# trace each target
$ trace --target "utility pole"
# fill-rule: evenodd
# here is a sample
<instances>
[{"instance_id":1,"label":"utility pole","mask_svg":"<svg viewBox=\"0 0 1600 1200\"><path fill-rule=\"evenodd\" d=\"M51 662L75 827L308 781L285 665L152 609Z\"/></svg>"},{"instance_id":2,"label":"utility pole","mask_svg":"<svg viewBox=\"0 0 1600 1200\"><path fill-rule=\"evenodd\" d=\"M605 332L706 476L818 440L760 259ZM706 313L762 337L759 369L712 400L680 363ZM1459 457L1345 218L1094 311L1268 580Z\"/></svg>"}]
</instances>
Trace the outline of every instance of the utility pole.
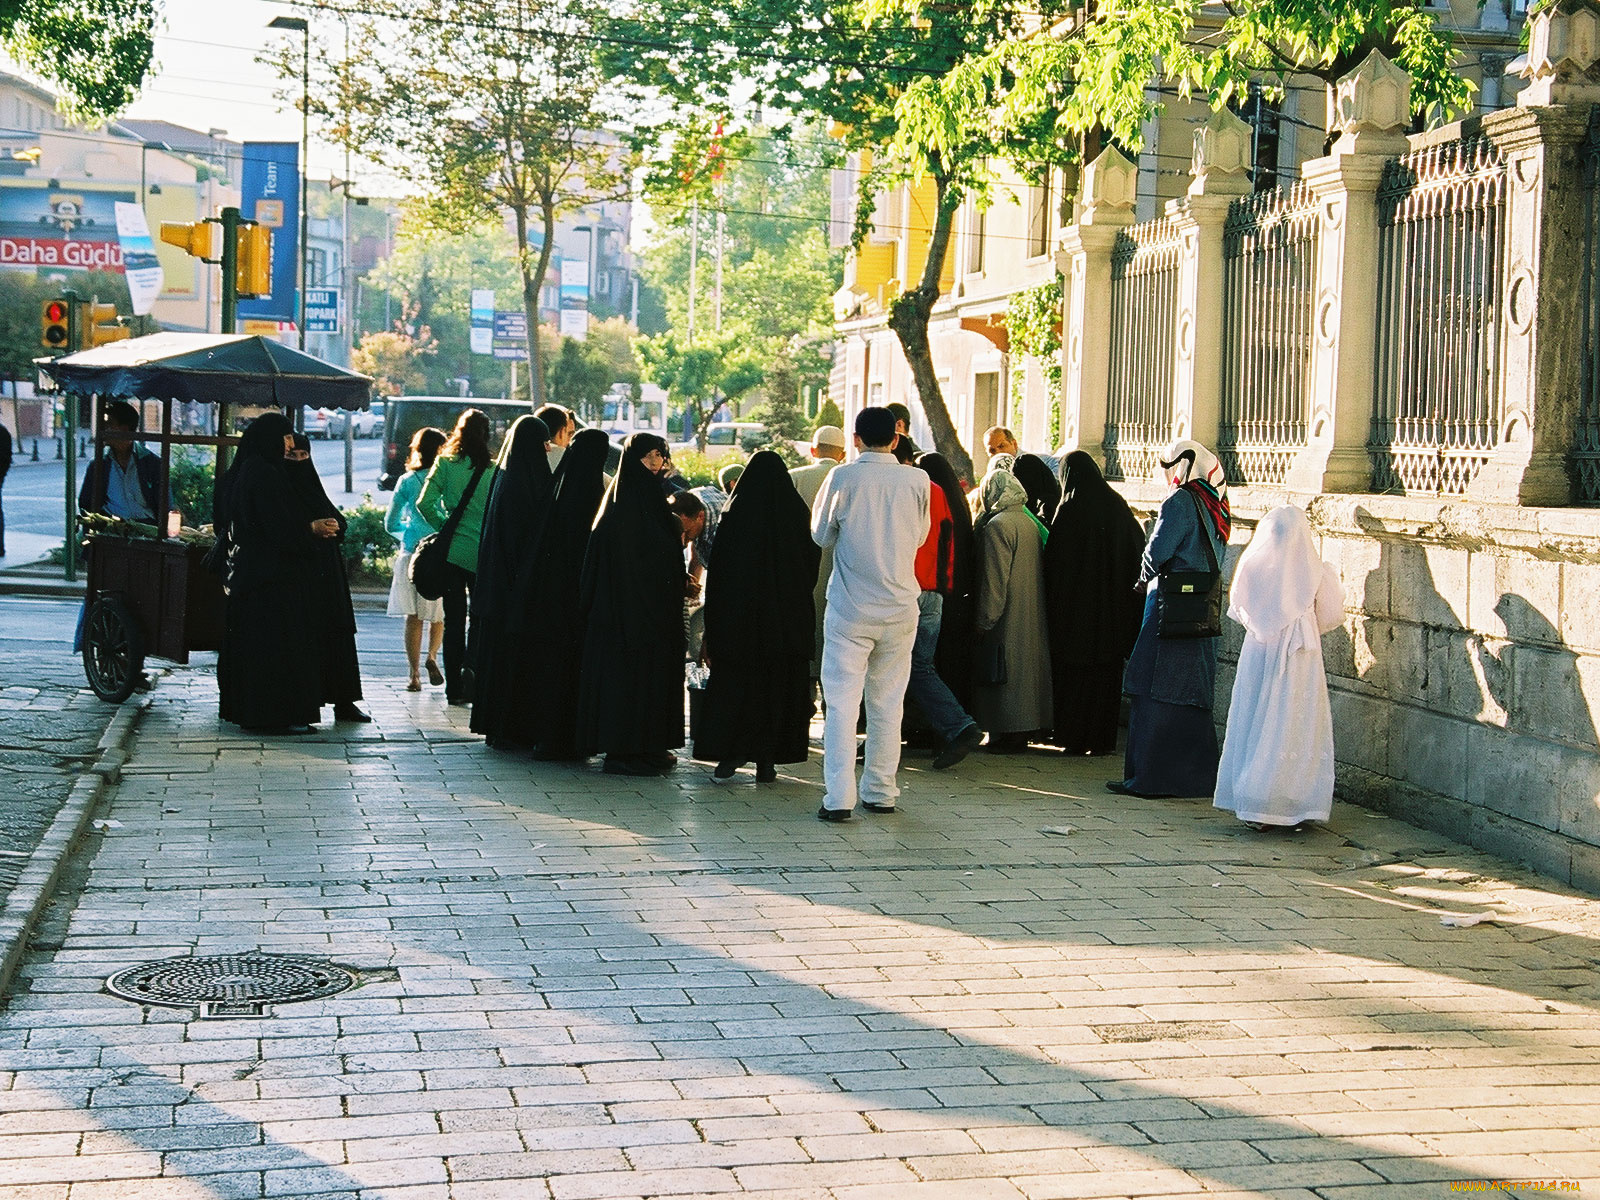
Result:
<instances>
[{"instance_id":1,"label":"utility pole","mask_svg":"<svg viewBox=\"0 0 1600 1200\"><path fill-rule=\"evenodd\" d=\"M225 334L236 333L238 293L238 232L240 224L240 209L228 205L221 210L220 219L223 234L221 256L222 291L221 332Z\"/></svg>"},{"instance_id":2,"label":"utility pole","mask_svg":"<svg viewBox=\"0 0 1600 1200\"><path fill-rule=\"evenodd\" d=\"M78 574L78 535L76 487L77 479L78 395L63 392L65 423L65 518L64 579L69 582L76 581ZM76 292L67 289L61 296L68 301L68 353L75 353L83 344L83 307Z\"/></svg>"}]
</instances>

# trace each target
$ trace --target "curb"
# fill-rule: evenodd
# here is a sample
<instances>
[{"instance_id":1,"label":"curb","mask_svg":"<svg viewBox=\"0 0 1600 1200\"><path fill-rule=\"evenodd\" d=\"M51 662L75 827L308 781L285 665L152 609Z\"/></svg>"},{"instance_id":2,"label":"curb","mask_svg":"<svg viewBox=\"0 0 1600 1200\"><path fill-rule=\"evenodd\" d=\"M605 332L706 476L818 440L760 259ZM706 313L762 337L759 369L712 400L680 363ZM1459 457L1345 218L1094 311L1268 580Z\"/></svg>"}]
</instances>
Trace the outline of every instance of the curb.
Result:
<instances>
[{"instance_id":1,"label":"curb","mask_svg":"<svg viewBox=\"0 0 1600 1200\"><path fill-rule=\"evenodd\" d=\"M96 763L80 776L35 850L0 910L0 998L8 995L14 974L24 957L32 929L51 897L72 848L85 831L106 790L120 780L120 769L128 759L128 744L137 725L152 701L147 695L135 703L125 703L111 721L97 746L99 753Z\"/></svg>"}]
</instances>

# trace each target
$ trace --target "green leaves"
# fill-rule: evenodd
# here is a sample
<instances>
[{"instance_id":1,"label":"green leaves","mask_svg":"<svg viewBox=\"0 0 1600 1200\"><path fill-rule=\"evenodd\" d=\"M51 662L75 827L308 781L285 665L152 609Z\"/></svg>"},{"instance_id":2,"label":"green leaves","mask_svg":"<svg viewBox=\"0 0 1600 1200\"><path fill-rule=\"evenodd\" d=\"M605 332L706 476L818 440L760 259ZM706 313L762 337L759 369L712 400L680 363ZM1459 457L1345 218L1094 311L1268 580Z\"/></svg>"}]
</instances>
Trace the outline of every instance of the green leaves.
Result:
<instances>
[{"instance_id":1,"label":"green leaves","mask_svg":"<svg viewBox=\"0 0 1600 1200\"><path fill-rule=\"evenodd\" d=\"M61 107L65 115L86 125L100 125L113 118L135 98L151 67L156 13L154 0L8 0L0 5L0 45L17 60L62 90Z\"/></svg>"}]
</instances>

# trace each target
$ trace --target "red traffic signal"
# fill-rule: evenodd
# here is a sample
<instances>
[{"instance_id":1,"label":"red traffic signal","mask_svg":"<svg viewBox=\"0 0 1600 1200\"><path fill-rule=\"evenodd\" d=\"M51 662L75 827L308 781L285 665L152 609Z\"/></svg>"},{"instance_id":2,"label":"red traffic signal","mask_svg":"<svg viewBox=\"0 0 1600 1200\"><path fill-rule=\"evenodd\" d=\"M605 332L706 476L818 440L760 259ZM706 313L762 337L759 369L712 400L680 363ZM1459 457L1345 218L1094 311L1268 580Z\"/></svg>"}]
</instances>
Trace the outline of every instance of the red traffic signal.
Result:
<instances>
[{"instance_id":1,"label":"red traffic signal","mask_svg":"<svg viewBox=\"0 0 1600 1200\"><path fill-rule=\"evenodd\" d=\"M52 349L67 349L71 334L70 325L71 310L69 301L62 299L53 299L43 303L41 311L41 343L44 347Z\"/></svg>"}]
</instances>

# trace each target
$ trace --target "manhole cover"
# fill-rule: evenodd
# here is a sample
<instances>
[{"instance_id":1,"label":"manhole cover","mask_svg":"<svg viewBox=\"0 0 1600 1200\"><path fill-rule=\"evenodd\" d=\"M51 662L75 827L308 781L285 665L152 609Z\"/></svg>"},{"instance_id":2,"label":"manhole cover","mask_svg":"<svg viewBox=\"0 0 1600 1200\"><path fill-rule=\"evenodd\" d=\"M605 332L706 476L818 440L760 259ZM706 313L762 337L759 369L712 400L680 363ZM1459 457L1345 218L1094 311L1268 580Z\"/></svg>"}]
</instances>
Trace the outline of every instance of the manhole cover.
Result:
<instances>
[{"instance_id":1,"label":"manhole cover","mask_svg":"<svg viewBox=\"0 0 1600 1200\"><path fill-rule=\"evenodd\" d=\"M1178 1041L1219 1040L1244 1036L1242 1032L1230 1023L1201 1021L1179 1022L1148 1021L1142 1022L1089 1026L1100 1040L1107 1043L1136 1043L1173 1040Z\"/></svg>"},{"instance_id":2,"label":"manhole cover","mask_svg":"<svg viewBox=\"0 0 1600 1200\"><path fill-rule=\"evenodd\" d=\"M263 1016L265 1005L318 999L339 993L357 984L355 973L327 961L310 957L259 953L174 958L143 964L118 972L107 980L106 988L113 995L139 1003L176 1007L200 1006L202 1016Z\"/></svg>"}]
</instances>

